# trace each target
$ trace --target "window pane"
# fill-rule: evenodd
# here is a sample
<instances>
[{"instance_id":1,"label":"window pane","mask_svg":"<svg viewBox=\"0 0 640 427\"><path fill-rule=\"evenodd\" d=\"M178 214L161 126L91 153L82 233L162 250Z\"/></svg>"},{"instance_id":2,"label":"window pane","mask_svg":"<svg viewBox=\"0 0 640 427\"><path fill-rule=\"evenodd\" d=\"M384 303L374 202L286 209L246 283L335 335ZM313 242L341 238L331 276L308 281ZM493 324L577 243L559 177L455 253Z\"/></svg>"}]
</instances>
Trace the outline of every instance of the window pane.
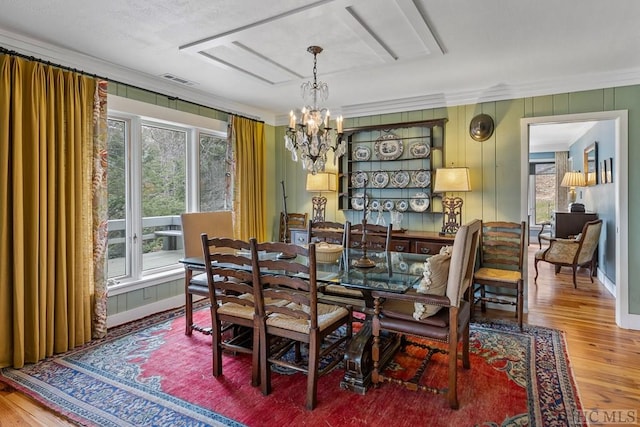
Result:
<instances>
[{"instance_id":1,"label":"window pane","mask_svg":"<svg viewBox=\"0 0 640 427\"><path fill-rule=\"evenodd\" d=\"M181 235L179 231L180 227L180 214L185 211L186 195L186 149L187 133L183 131L143 125L141 136L142 184L142 207L143 271L175 264L183 255Z\"/></svg>"},{"instance_id":2,"label":"window pane","mask_svg":"<svg viewBox=\"0 0 640 427\"><path fill-rule=\"evenodd\" d=\"M556 175L554 163L540 163L535 165L535 222L539 224L546 221L550 221L555 208L556 194Z\"/></svg>"},{"instance_id":3,"label":"window pane","mask_svg":"<svg viewBox=\"0 0 640 427\"><path fill-rule=\"evenodd\" d=\"M108 264L107 269L109 278L130 275L130 264L127 260L126 229L125 217L126 211L126 144L126 125L124 121L109 119L108 124L107 154L108 188Z\"/></svg>"},{"instance_id":4,"label":"window pane","mask_svg":"<svg viewBox=\"0 0 640 427\"><path fill-rule=\"evenodd\" d=\"M226 138L205 134L200 134L199 148L200 192L200 211L231 210L229 195L232 194L231 187L231 174L229 174L228 164L226 160L227 150L227 143Z\"/></svg>"}]
</instances>

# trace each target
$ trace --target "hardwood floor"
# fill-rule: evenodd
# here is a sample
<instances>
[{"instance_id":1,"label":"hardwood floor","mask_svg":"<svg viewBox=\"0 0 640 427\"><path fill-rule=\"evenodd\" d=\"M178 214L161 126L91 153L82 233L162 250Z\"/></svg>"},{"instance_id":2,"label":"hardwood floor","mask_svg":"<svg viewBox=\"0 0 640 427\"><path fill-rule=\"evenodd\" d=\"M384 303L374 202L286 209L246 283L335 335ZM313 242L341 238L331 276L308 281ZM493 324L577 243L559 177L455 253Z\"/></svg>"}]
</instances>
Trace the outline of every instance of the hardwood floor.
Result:
<instances>
[{"instance_id":1,"label":"hardwood floor","mask_svg":"<svg viewBox=\"0 0 640 427\"><path fill-rule=\"evenodd\" d=\"M631 331L618 328L615 323L615 300L597 279L591 284L586 270L581 270L578 275L578 288L574 290L569 269L565 269L555 276L552 264L539 263L540 272L537 287L533 280L535 273L532 260L537 246L529 246L528 312L524 319L525 323L559 329L565 332L568 352L584 409L631 409L640 411L640 335L640 331ZM74 424L56 416L19 392L5 388L0 383L0 427L15 426L69 426ZM487 310L488 317L512 317L511 313L499 310Z\"/></svg>"}]
</instances>

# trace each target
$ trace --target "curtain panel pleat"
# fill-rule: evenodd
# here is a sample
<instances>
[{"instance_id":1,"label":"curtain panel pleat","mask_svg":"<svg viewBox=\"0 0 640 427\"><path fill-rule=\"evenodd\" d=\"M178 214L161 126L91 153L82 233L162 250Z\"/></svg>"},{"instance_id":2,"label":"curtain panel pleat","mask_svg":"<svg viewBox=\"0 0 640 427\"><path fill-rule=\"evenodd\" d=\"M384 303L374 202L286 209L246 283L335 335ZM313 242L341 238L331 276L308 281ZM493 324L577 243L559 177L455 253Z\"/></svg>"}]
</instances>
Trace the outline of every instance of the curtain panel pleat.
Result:
<instances>
[{"instance_id":1,"label":"curtain panel pleat","mask_svg":"<svg viewBox=\"0 0 640 427\"><path fill-rule=\"evenodd\" d=\"M40 63L9 55L0 55L0 230L2 237L0 241L0 366L20 367L86 343L92 336L94 293L97 287L94 266L95 229L94 224L94 173L95 103L98 81L93 78Z\"/></svg>"},{"instance_id":2,"label":"curtain panel pleat","mask_svg":"<svg viewBox=\"0 0 640 427\"><path fill-rule=\"evenodd\" d=\"M234 235L238 238L245 240L255 237L260 242L264 241L265 235L265 220L264 216L266 199L264 180L264 164L265 138L264 123L237 116L231 116L231 136L234 147L235 168L234 203Z\"/></svg>"}]
</instances>

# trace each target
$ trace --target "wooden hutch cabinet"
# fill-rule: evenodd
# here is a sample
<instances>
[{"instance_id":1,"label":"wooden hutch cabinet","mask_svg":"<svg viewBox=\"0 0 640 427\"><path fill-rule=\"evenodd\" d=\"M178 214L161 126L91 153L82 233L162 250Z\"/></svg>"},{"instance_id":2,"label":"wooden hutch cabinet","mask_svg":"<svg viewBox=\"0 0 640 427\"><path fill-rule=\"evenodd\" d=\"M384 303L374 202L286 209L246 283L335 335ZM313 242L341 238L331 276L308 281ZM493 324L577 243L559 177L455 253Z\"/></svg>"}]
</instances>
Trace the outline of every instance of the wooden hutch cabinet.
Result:
<instances>
[{"instance_id":1,"label":"wooden hutch cabinet","mask_svg":"<svg viewBox=\"0 0 640 427\"><path fill-rule=\"evenodd\" d=\"M347 143L347 152L339 163L338 188L338 209L351 212L352 223L361 220L368 208L370 213L369 222L374 223L379 215L386 215L385 222L390 223L390 212L399 212L406 218L415 215L434 215L432 185L435 169L443 167L445 123L447 119L439 119L367 126L345 129L343 136ZM441 236L436 232L403 230L394 231L391 244L391 250L397 252L409 252L427 254L437 254L442 246L453 244L453 236Z\"/></svg>"}]
</instances>

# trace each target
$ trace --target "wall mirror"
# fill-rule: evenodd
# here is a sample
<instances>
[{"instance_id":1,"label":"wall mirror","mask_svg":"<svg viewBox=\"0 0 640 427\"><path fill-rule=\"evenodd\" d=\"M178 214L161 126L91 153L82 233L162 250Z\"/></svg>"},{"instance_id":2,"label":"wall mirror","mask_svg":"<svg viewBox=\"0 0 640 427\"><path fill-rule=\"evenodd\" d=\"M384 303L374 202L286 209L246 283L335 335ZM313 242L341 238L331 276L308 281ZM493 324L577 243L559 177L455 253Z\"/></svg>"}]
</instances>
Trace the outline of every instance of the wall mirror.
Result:
<instances>
[{"instance_id":1,"label":"wall mirror","mask_svg":"<svg viewBox=\"0 0 640 427\"><path fill-rule=\"evenodd\" d=\"M598 184L598 174L597 167L598 163L597 152L597 142L595 142L584 149L584 169L586 185L591 186Z\"/></svg>"}]
</instances>

